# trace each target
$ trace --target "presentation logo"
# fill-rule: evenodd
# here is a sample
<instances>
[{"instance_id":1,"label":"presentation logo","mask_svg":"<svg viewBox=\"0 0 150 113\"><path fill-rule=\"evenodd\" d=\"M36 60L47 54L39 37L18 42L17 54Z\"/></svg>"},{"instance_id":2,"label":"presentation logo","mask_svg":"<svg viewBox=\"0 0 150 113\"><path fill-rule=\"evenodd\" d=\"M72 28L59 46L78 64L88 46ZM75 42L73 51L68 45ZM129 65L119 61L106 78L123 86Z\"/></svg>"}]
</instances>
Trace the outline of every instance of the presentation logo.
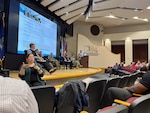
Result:
<instances>
[{"instance_id":1,"label":"presentation logo","mask_svg":"<svg viewBox=\"0 0 150 113\"><path fill-rule=\"evenodd\" d=\"M40 23L41 23L41 19L37 17L37 16L32 14L31 12L24 10L24 15Z\"/></svg>"}]
</instances>

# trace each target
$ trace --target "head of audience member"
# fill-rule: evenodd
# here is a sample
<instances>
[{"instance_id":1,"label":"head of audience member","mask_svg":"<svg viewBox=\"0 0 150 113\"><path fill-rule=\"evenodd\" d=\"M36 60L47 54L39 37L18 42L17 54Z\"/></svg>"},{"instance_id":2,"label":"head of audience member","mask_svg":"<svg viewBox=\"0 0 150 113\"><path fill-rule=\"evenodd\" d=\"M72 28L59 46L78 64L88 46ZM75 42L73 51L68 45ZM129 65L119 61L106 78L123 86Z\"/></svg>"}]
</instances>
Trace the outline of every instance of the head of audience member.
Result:
<instances>
[{"instance_id":1,"label":"head of audience member","mask_svg":"<svg viewBox=\"0 0 150 113\"><path fill-rule=\"evenodd\" d=\"M34 43L30 43L30 45L29 45L31 50L35 50L35 44Z\"/></svg>"}]
</instances>

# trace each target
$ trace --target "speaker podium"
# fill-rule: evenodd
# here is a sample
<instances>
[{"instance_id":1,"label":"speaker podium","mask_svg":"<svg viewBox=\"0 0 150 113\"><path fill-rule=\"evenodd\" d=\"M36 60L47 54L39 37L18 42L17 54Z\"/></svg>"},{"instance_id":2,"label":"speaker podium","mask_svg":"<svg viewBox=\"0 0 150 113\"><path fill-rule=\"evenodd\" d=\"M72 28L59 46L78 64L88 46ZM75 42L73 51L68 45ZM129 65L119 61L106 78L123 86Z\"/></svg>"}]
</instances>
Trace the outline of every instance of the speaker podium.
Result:
<instances>
[{"instance_id":1,"label":"speaker podium","mask_svg":"<svg viewBox=\"0 0 150 113\"><path fill-rule=\"evenodd\" d=\"M83 67L84 68L88 68L88 58L89 60L88 56L85 56L81 57L81 58L80 62Z\"/></svg>"}]
</instances>

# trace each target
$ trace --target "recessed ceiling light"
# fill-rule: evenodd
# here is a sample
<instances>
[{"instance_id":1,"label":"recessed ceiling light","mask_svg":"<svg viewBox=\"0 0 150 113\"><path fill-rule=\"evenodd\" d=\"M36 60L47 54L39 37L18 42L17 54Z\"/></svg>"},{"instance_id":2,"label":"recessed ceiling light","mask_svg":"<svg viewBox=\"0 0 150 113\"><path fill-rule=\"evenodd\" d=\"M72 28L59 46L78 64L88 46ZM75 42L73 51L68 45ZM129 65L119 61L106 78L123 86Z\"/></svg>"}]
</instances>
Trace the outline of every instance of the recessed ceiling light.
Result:
<instances>
[{"instance_id":1,"label":"recessed ceiling light","mask_svg":"<svg viewBox=\"0 0 150 113\"><path fill-rule=\"evenodd\" d=\"M105 17L110 18L118 18L116 17L110 13L109 12L109 16L105 16Z\"/></svg>"},{"instance_id":2,"label":"recessed ceiling light","mask_svg":"<svg viewBox=\"0 0 150 113\"><path fill-rule=\"evenodd\" d=\"M148 19L146 18L142 20L148 22Z\"/></svg>"},{"instance_id":3,"label":"recessed ceiling light","mask_svg":"<svg viewBox=\"0 0 150 113\"><path fill-rule=\"evenodd\" d=\"M141 18L136 16L132 18L135 19L143 21L148 22L148 19L146 18Z\"/></svg>"},{"instance_id":4,"label":"recessed ceiling light","mask_svg":"<svg viewBox=\"0 0 150 113\"><path fill-rule=\"evenodd\" d=\"M145 9L150 9L150 6L149 6Z\"/></svg>"},{"instance_id":5,"label":"recessed ceiling light","mask_svg":"<svg viewBox=\"0 0 150 113\"><path fill-rule=\"evenodd\" d=\"M132 18L134 19L138 19L140 18L136 16L134 17Z\"/></svg>"}]
</instances>

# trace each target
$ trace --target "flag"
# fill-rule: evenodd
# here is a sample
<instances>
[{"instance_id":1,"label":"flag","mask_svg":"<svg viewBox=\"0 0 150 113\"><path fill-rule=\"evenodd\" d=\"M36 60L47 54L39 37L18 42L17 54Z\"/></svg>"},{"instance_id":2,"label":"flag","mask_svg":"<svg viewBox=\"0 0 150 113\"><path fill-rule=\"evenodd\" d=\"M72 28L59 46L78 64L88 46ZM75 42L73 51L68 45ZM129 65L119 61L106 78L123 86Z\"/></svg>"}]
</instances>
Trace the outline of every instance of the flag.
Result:
<instances>
[{"instance_id":1,"label":"flag","mask_svg":"<svg viewBox=\"0 0 150 113\"><path fill-rule=\"evenodd\" d=\"M4 54L4 26L5 28L4 21L4 12L0 20L0 58L3 58Z\"/></svg>"},{"instance_id":2,"label":"flag","mask_svg":"<svg viewBox=\"0 0 150 113\"><path fill-rule=\"evenodd\" d=\"M64 37L63 44L63 56L66 56L67 54L67 42L65 38Z\"/></svg>"}]
</instances>

